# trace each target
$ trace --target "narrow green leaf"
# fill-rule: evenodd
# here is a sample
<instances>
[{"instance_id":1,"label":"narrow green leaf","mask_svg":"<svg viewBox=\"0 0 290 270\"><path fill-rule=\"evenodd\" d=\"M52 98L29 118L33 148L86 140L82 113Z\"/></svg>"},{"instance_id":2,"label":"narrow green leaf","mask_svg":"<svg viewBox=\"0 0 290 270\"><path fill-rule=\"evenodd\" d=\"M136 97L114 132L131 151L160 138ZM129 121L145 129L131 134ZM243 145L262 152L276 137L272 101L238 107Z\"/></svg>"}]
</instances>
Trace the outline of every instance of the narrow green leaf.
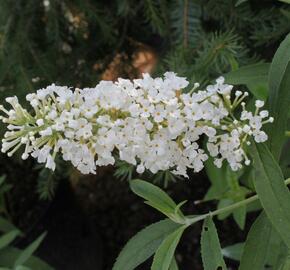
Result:
<instances>
[{"instance_id":1,"label":"narrow green leaf","mask_svg":"<svg viewBox=\"0 0 290 270\"><path fill-rule=\"evenodd\" d=\"M152 184L145 181L139 180L133 180L131 181L130 182L130 186L132 190L134 193L148 201L148 204L153 207L160 211L166 215L173 214L177 206L173 200L162 190L158 187Z\"/></svg>"},{"instance_id":2,"label":"narrow green leaf","mask_svg":"<svg viewBox=\"0 0 290 270\"><path fill-rule=\"evenodd\" d=\"M173 258L169 268L169 270L179 270L179 268L175 258Z\"/></svg>"},{"instance_id":3,"label":"narrow green leaf","mask_svg":"<svg viewBox=\"0 0 290 270\"><path fill-rule=\"evenodd\" d=\"M246 220L246 217L247 209L245 205L243 206L242 206L234 210L233 215L233 217L236 222L242 231L244 228Z\"/></svg>"},{"instance_id":4,"label":"narrow green leaf","mask_svg":"<svg viewBox=\"0 0 290 270\"><path fill-rule=\"evenodd\" d=\"M16 267L15 266L15 270L33 270L31 268L24 266L20 265Z\"/></svg>"},{"instance_id":5,"label":"narrow green leaf","mask_svg":"<svg viewBox=\"0 0 290 270\"><path fill-rule=\"evenodd\" d=\"M244 200L246 196L250 191L246 188L242 186L240 186L239 179L239 173L232 171L229 166L226 171L226 178L228 185L230 189L227 193L227 197L233 201L234 202L238 202ZM244 227L246 218L246 206L241 206L243 207L238 208L233 211L233 217L236 222L243 231Z\"/></svg>"},{"instance_id":6,"label":"narrow green leaf","mask_svg":"<svg viewBox=\"0 0 290 270\"><path fill-rule=\"evenodd\" d=\"M216 228L213 221L211 217L207 217L204 222L201 237L201 250L202 260L204 268L204 270L223 270L227 269L224 261L218 236Z\"/></svg>"},{"instance_id":7,"label":"narrow green leaf","mask_svg":"<svg viewBox=\"0 0 290 270\"><path fill-rule=\"evenodd\" d=\"M14 230L12 231L7 233L0 237L0 249L2 249L7 246L18 236L19 236L20 233L19 230Z\"/></svg>"},{"instance_id":8,"label":"narrow green leaf","mask_svg":"<svg viewBox=\"0 0 290 270\"><path fill-rule=\"evenodd\" d=\"M273 270L276 269L278 269L278 267L276 267L277 263L280 259L285 257L287 254L287 247L282 240L280 236L274 228L268 218L267 218L269 225L270 223L272 227L271 234L270 238L267 244L268 248L268 252L266 256L266 265L270 267L271 266Z\"/></svg>"},{"instance_id":9,"label":"narrow green leaf","mask_svg":"<svg viewBox=\"0 0 290 270\"><path fill-rule=\"evenodd\" d=\"M0 217L0 231L3 232L8 232L12 230L17 230L17 228L11 223L6 219L2 217Z\"/></svg>"},{"instance_id":10,"label":"narrow green leaf","mask_svg":"<svg viewBox=\"0 0 290 270\"><path fill-rule=\"evenodd\" d=\"M0 186L3 185L6 177L5 176L1 176L0 179Z\"/></svg>"},{"instance_id":11,"label":"narrow green leaf","mask_svg":"<svg viewBox=\"0 0 290 270\"><path fill-rule=\"evenodd\" d=\"M287 254L287 255L284 259L281 265L278 270L289 270L290 268L290 254Z\"/></svg>"},{"instance_id":12,"label":"narrow green leaf","mask_svg":"<svg viewBox=\"0 0 290 270\"><path fill-rule=\"evenodd\" d=\"M232 205L234 203L232 199L231 199L225 198L227 199L221 199L218 204L217 209L221 209L228 206ZM220 220L224 220L225 219L229 216L230 216L232 212L230 211L226 211L226 212L218 214L217 218Z\"/></svg>"},{"instance_id":13,"label":"narrow green leaf","mask_svg":"<svg viewBox=\"0 0 290 270\"><path fill-rule=\"evenodd\" d=\"M209 158L205 163L205 167L206 173L208 177L211 182L211 186L204 198L205 201L209 200L218 199L222 198L228 189L228 187L226 181L225 182L226 176L226 169L227 169L225 165L220 168L218 168L214 165L213 160L210 156Z\"/></svg>"},{"instance_id":14,"label":"narrow green leaf","mask_svg":"<svg viewBox=\"0 0 290 270\"><path fill-rule=\"evenodd\" d=\"M272 268L270 269L277 270L282 270L282 266L283 267L286 263L287 266L287 261L289 256L289 252L287 247L285 245L281 245L276 247L277 251L277 256L271 261L273 262L269 264ZM283 270L287 270L285 269L283 269Z\"/></svg>"},{"instance_id":15,"label":"narrow green leaf","mask_svg":"<svg viewBox=\"0 0 290 270\"><path fill-rule=\"evenodd\" d=\"M233 260L240 261L241 259L244 247L244 243L238 243L222 248L222 252L223 256L229 258Z\"/></svg>"},{"instance_id":16,"label":"narrow green leaf","mask_svg":"<svg viewBox=\"0 0 290 270\"><path fill-rule=\"evenodd\" d=\"M151 270L168 270L173 259L175 250L186 227L187 226L182 226L165 238L158 249L157 250L152 263Z\"/></svg>"},{"instance_id":17,"label":"narrow green leaf","mask_svg":"<svg viewBox=\"0 0 290 270\"><path fill-rule=\"evenodd\" d=\"M239 64L238 62L233 55L230 55L229 57L229 61L231 68L231 70L237 70L239 68Z\"/></svg>"},{"instance_id":18,"label":"narrow green leaf","mask_svg":"<svg viewBox=\"0 0 290 270\"><path fill-rule=\"evenodd\" d=\"M245 244L239 268L239 270L263 270L266 263L269 246L269 242L271 237L272 227L271 223L268 220L264 212L262 212L253 224L248 234Z\"/></svg>"},{"instance_id":19,"label":"narrow green leaf","mask_svg":"<svg viewBox=\"0 0 290 270\"><path fill-rule=\"evenodd\" d=\"M288 19L290 19L290 11L286 9L280 9L280 12Z\"/></svg>"},{"instance_id":20,"label":"narrow green leaf","mask_svg":"<svg viewBox=\"0 0 290 270\"><path fill-rule=\"evenodd\" d=\"M262 209L262 208L261 204L259 200L258 200L256 201L255 201L251 203L250 203L246 206L247 210L247 212L252 212L257 211Z\"/></svg>"},{"instance_id":21,"label":"narrow green leaf","mask_svg":"<svg viewBox=\"0 0 290 270\"><path fill-rule=\"evenodd\" d=\"M285 3L290 4L290 0L279 0L280 2L284 2Z\"/></svg>"},{"instance_id":22,"label":"narrow green leaf","mask_svg":"<svg viewBox=\"0 0 290 270\"><path fill-rule=\"evenodd\" d=\"M278 161L280 156L282 147L285 140L285 132L289 108L290 98L289 90L290 86L290 33L281 44L276 53L271 64L269 74L269 107L270 115L274 117L274 122L268 130L270 151L273 153L274 156Z\"/></svg>"},{"instance_id":23,"label":"narrow green leaf","mask_svg":"<svg viewBox=\"0 0 290 270\"><path fill-rule=\"evenodd\" d=\"M226 183L226 184L227 190L222 194L220 199L218 203L218 209L225 207L237 202L244 200L246 196L250 191L239 183L239 177L243 175L244 171L238 173L231 170L229 166L225 166L223 172L216 175L223 175L220 181L222 183ZM218 220L222 220L226 218L232 214L234 219L240 228L243 229L245 224L246 214L246 206L238 208L234 211L230 211L218 214Z\"/></svg>"},{"instance_id":24,"label":"narrow green leaf","mask_svg":"<svg viewBox=\"0 0 290 270\"><path fill-rule=\"evenodd\" d=\"M182 206L186 203L187 203L187 200L185 200L181 202L176 206L175 210L175 214L178 214L178 212L182 211L180 210Z\"/></svg>"},{"instance_id":25,"label":"narrow green leaf","mask_svg":"<svg viewBox=\"0 0 290 270\"><path fill-rule=\"evenodd\" d=\"M46 235L46 233L44 233L41 235L27 247L22 251L20 255L16 260L14 265L16 268L16 266L25 264L25 262L29 259L39 246L43 240Z\"/></svg>"},{"instance_id":26,"label":"narrow green leaf","mask_svg":"<svg viewBox=\"0 0 290 270\"><path fill-rule=\"evenodd\" d=\"M236 5L235 3L235 7L236 7L242 4L243 3L249 1L247 0L237 0Z\"/></svg>"},{"instance_id":27,"label":"narrow green leaf","mask_svg":"<svg viewBox=\"0 0 290 270\"><path fill-rule=\"evenodd\" d=\"M230 84L237 85L246 85L251 92L255 97L259 99L266 100L268 96L268 84L267 86L268 75L270 67L270 63L259 63L251 65L244 66L236 70L230 72L224 75L226 82Z\"/></svg>"},{"instance_id":28,"label":"narrow green leaf","mask_svg":"<svg viewBox=\"0 0 290 270\"><path fill-rule=\"evenodd\" d=\"M166 207L163 206L165 205L160 205L159 203L155 202L145 201L144 203L152 207L153 208L154 208L165 215L170 218L171 218L173 214L174 216L173 210Z\"/></svg>"},{"instance_id":29,"label":"narrow green leaf","mask_svg":"<svg viewBox=\"0 0 290 270\"><path fill-rule=\"evenodd\" d=\"M275 270L279 268L277 265L281 265L281 258L284 258L286 254L285 251L287 248L283 242L280 236L274 228L264 212L257 218L254 224L253 224L247 239L246 246L244 249L243 259L244 267L243 269L247 269L250 265L254 267L253 270L259 269L263 269L266 264L268 268ZM258 253L253 251L258 250Z\"/></svg>"},{"instance_id":30,"label":"narrow green leaf","mask_svg":"<svg viewBox=\"0 0 290 270\"><path fill-rule=\"evenodd\" d=\"M152 256L165 238L170 234L180 227L181 225L175 223L168 219L155 223L147 227L139 232L132 238L128 242L122 250L117 259L113 267L113 270L132 270Z\"/></svg>"},{"instance_id":31,"label":"narrow green leaf","mask_svg":"<svg viewBox=\"0 0 290 270\"><path fill-rule=\"evenodd\" d=\"M289 191L284 182L284 178L281 169L265 144L257 144L253 143L252 147L253 149L251 152L253 157L255 174L254 179L254 184L261 203L270 221L281 237L289 249L290 247L290 195Z\"/></svg>"},{"instance_id":32,"label":"narrow green leaf","mask_svg":"<svg viewBox=\"0 0 290 270\"><path fill-rule=\"evenodd\" d=\"M13 268L15 260L19 257L22 252L20 249L9 246L2 250L1 249L0 256L0 266L5 266L11 268ZM47 263L34 256L32 256L25 262L25 266L29 267L34 270L52 270L54 269L47 264Z\"/></svg>"}]
</instances>

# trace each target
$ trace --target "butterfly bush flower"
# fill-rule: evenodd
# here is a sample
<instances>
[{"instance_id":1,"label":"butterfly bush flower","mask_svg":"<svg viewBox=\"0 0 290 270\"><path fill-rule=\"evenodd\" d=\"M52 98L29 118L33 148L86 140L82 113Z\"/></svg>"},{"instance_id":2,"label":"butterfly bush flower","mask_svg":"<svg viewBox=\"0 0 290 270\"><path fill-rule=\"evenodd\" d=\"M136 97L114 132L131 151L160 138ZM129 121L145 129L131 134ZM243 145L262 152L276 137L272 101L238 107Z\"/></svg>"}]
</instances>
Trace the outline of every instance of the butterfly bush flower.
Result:
<instances>
[{"instance_id":1,"label":"butterfly bush flower","mask_svg":"<svg viewBox=\"0 0 290 270\"><path fill-rule=\"evenodd\" d=\"M137 173L143 173L146 169L154 173L161 170L170 170L175 174L187 177L187 168L193 169L196 173L201 170L209 155L214 158L214 164L220 168L225 160L233 170L239 170L244 164L249 165L250 161L246 153L246 145L250 144L250 137L258 143L266 141L268 136L262 129L263 124L274 121L267 111L261 109L265 103L259 100L255 102L256 109L254 113L247 111L244 100L249 93L237 91L233 93L233 86L224 83L223 77L218 78L215 84L207 86L205 90L198 90L200 84L196 83L189 93L182 92L189 85L188 81L172 72L166 72L163 78L153 78L148 74L144 74L142 79L136 79L132 81L120 78L116 82L102 81L94 88L77 89L73 91L67 87L52 85L27 95L26 99L30 103L32 110L28 111L19 104L17 97L10 97L5 99L12 107L9 111L1 105L1 109L4 114L1 118L8 128L2 141L2 152L7 152L9 157L23 145L24 150L21 158L26 159L31 155L48 168L55 170L55 157L59 153L64 160L68 160L80 171L85 174L96 172L96 166L114 165L116 155L120 159L136 166ZM207 140L206 149L202 148L199 143L201 136Z\"/></svg>"}]
</instances>

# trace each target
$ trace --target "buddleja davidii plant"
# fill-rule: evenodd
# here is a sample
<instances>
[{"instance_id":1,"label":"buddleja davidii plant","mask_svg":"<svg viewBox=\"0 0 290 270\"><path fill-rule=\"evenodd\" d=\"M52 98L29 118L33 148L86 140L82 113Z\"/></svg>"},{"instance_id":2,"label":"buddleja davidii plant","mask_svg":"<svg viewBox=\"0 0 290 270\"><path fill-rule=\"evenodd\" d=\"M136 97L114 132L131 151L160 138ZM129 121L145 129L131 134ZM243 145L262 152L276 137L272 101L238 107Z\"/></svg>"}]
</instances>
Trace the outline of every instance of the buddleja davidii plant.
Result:
<instances>
[{"instance_id":1,"label":"buddleja davidii plant","mask_svg":"<svg viewBox=\"0 0 290 270\"><path fill-rule=\"evenodd\" d=\"M132 180L130 185L133 192L146 200L145 202L167 216L168 218L159 222L152 224L141 231L129 241L120 254L113 268L114 270L121 269L134 269L154 254L151 270L178 269L177 264L174 258L174 253L177 245L184 231L195 223L201 220L205 220L203 230L201 242L203 258L204 263L210 267L214 264L218 267L225 267L217 234L214 224L212 220L212 216L222 213L223 210L199 216L185 216L180 209L185 202L177 204L163 191L159 188L147 182L140 180ZM207 259L208 256L214 258L214 262ZM214 246L214 248L207 249L208 244ZM208 269L216 269L214 268L205 268ZM215 253L211 254L212 250Z\"/></svg>"},{"instance_id":2,"label":"buddleja davidii plant","mask_svg":"<svg viewBox=\"0 0 290 270\"><path fill-rule=\"evenodd\" d=\"M244 254L242 258L240 269L264 269L264 265L269 262L269 257L276 258L272 263L272 269L289 269L289 236L290 204L289 191L283 183L284 178L289 176L289 171L285 167L289 164L288 160L287 147L283 149L284 155L281 154L289 133L287 125L289 113L289 108L290 96L289 92L290 86L290 36L289 34L281 44L275 55L271 65L264 64L260 64L255 67L259 69L260 73L252 69L252 71L248 70L248 74L244 73L241 77L253 94L257 96L259 88L268 81L267 87L263 93L266 100L267 96L270 114L275 117L275 122L268 130L269 139L267 145L256 145L251 152L254 160L252 177L254 186L259 198L264 211L253 225L251 229L246 242ZM242 79L234 78L237 84ZM267 256L270 249L272 253L271 256ZM259 83L262 77L265 83ZM259 248L256 246L259 242ZM253 252L255 248L257 252Z\"/></svg>"},{"instance_id":3,"label":"buddleja davidii plant","mask_svg":"<svg viewBox=\"0 0 290 270\"><path fill-rule=\"evenodd\" d=\"M257 194L241 200L206 214L195 216L185 216L180 209L184 202L177 204L164 192L156 186L140 180L130 181L133 192L145 199L146 203L166 215L168 219L152 224L141 231L127 243L117 259L112 270L127 269L134 269L154 254L151 270L159 270L178 269L174 254L177 245L185 229L199 221L203 220L204 224L201 235L201 252L204 270L219 270L227 269L223 256L216 229L212 218L217 215L222 215L230 213L259 201L264 209L251 227L245 243L239 245L240 257L235 259L240 260L239 270L252 270L271 269L287 270L290 266L290 258L289 254L290 242L290 198L287 186L290 182L289 177L286 181L279 163L282 149L286 139L288 114L290 98L289 90L290 86L290 35L288 35L280 46L269 69L269 64L259 64L244 68L228 76L238 84L246 84L254 96L267 99L268 95L270 113L275 117L276 121L268 132L270 139L267 145L252 143L250 152L254 162L248 175L249 181L253 186ZM228 168L223 172L221 168L220 176L230 175L228 184L233 188L239 189L238 175L229 173ZM216 195L214 189L207 194L209 198ZM248 195L248 190L241 190L242 197ZM262 80L268 78L268 87ZM240 225L236 217L237 223L243 228L244 220ZM211 169L207 167L207 172L212 173Z\"/></svg>"},{"instance_id":4,"label":"buddleja davidii plant","mask_svg":"<svg viewBox=\"0 0 290 270\"><path fill-rule=\"evenodd\" d=\"M54 270L47 263L37 257L33 255L38 248L42 242L46 235L46 232L42 234L36 239L31 243L23 249L18 248L13 246L15 240L19 237L23 237L23 233L5 218L2 214L7 215L7 211L4 202L4 196L11 186L5 183L5 178L3 175L0 179L0 211L0 231L0 270L30 270L34 269L49 270Z\"/></svg>"},{"instance_id":5,"label":"buddleja davidii plant","mask_svg":"<svg viewBox=\"0 0 290 270\"><path fill-rule=\"evenodd\" d=\"M202 258L205 270L216 269L226 269L222 251L215 226L212 219L213 216L229 213L256 201L259 199L258 195L252 196L244 200L209 213L193 217L184 215L180 209L185 202L177 204L163 191L159 188L147 182L140 180L133 180L130 184L132 191L139 196L145 199L147 204L161 212L169 218L153 224L141 231L129 241L120 254L113 268L114 270L121 269L134 269L155 253L151 269L178 269L174 256L174 252L179 241L185 229L200 221L204 220L204 223L201 236L201 248ZM273 262L269 256L266 247L268 247L270 237L277 237L271 243L280 241L281 237L274 231L264 212L257 220L250 231L242 256L240 269L264 269L264 265L269 262ZM271 154L265 145L256 151L262 154L259 156L255 156L255 162L257 162L258 172L265 174L268 172L261 170L260 166L270 161L270 164L277 165ZM282 244L281 253L286 255L284 246ZM290 179L286 179L285 184L290 184ZM277 173L279 173L279 167L276 165ZM254 263L255 268L249 268ZM272 256L276 253L272 251Z\"/></svg>"}]
</instances>

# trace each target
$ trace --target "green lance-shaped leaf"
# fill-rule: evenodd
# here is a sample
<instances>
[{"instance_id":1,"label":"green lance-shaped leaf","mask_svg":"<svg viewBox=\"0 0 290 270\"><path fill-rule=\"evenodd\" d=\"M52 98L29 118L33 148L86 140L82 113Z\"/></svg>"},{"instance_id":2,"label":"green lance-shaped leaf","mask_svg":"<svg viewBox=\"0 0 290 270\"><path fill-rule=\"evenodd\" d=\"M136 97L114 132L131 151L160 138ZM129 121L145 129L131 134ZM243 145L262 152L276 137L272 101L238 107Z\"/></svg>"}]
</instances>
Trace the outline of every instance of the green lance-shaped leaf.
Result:
<instances>
[{"instance_id":1,"label":"green lance-shaped leaf","mask_svg":"<svg viewBox=\"0 0 290 270\"><path fill-rule=\"evenodd\" d=\"M254 183L256 191L259 197L261 203L265 211L267 216L274 227L280 235L283 241L284 241L288 248L290 248L290 195L289 191L284 182L284 178L281 169L266 145L264 144L253 144L253 149L252 153L254 164Z\"/></svg>"},{"instance_id":2,"label":"green lance-shaped leaf","mask_svg":"<svg viewBox=\"0 0 290 270\"><path fill-rule=\"evenodd\" d=\"M151 268L151 270L168 270L174 257L174 253L177 246L184 231L186 227L187 226L182 226L165 238L164 240L156 252L153 261Z\"/></svg>"},{"instance_id":3,"label":"green lance-shaped leaf","mask_svg":"<svg viewBox=\"0 0 290 270\"><path fill-rule=\"evenodd\" d=\"M290 256L288 253L281 265L278 270L289 270L290 268Z\"/></svg>"},{"instance_id":4,"label":"green lance-shaped leaf","mask_svg":"<svg viewBox=\"0 0 290 270\"><path fill-rule=\"evenodd\" d=\"M276 159L279 160L280 155L283 144L285 140L285 133L289 108L290 100L290 35L289 33L288 35L281 44L276 53L271 64L269 74L269 107L270 115L274 117L274 122L268 130L270 151L271 151Z\"/></svg>"},{"instance_id":5,"label":"green lance-shaped leaf","mask_svg":"<svg viewBox=\"0 0 290 270\"><path fill-rule=\"evenodd\" d=\"M208 177L211 182L211 186L206 194L204 198L204 201L216 199L221 199L229 188L226 181L225 182L226 177L226 173L227 167L223 164L222 168L218 168L214 165L212 157L208 157L210 158L205 162L205 167L206 173Z\"/></svg>"},{"instance_id":6,"label":"green lance-shaped leaf","mask_svg":"<svg viewBox=\"0 0 290 270\"><path fill-rule=\"evenodd\" d=\"M175 258L173 258L169 268L169 270L179 270L179 268Z\"/></svg>"},{"instance_id":7,"label":"green lance-shaped leaf","mask_svg":"<svg viewBox=\"0 0 290 270\"><path fill-rule=\"evenodd\" d=\"M231 167L227 167L226 174L226 178L228 185L230 189L227 193L227 197L232 200L232 201L237 202L244 200L249 191L247 188L240 186L239 181L239 175L237 172L233 172L230 168ZM233 215L234 219L240 228L243 230L245 225L246 217L246 207L245 205L238 208L233 211Z\"/></svg>"},{"instance_id":8,"label":"green lance-shaped leaf","mask_svg":"<svg viewBox=\"0 0 290 270\"><path fill-rule=\"evenodd\" d=\"M182 216L182 214L175 202L162 190L158 187L152 184L145 181L139 180L133 180L130 182L130 186L133 192L139 196L147 200L146 203L171 218L176 219L173 217Z\"/></svg>"},{"instance_id":9,"label":"green lance-shaped leaf","mask_svg":"<svg viewBox=\"0 0 290 270\"><path fill-rule=\"evenodd\" d=\"M232 199L227 198L225 199L221 199L218 203L217 208L218 210L229 206L233 204L234 203ZM220 220L224 220L225 219L233 213L231 211L228 211L218 214L217 218Z\"/></svg>"},{"instance_id":10,"label":"green lance-shaped leaf","mask_svg":"<svg viewBox=\"0 0 290 270\"><path fill-rule=\"evenodd\" d=\"M0 270L2 265L3 266L10 267L6 269L16 269L14 268L13 268L15 260L21 255L23 251L17 248L16 248L9 246L2 250L1 249L0 256ZM53 268L51 267L45 262L38 258L34 256L31 256L25 263L24 265L34 270L53 270Z\"/></svg>"},{"instance_id":11,"label":"green lance-shaped leaf","mask_svg":"<svg viewBox=\"0 0 290 270\"><path fill-rule=\"evenodd\" d=\"M4 175L0 177L0 186L2 186L4 184L6 176Z\"/></svg>"},{"instance_id":12,"label":"green lance-shaped leaf","mask_svg":"<svg viewBox=\"0 0 290 270\"><path fill-rule=\"evenodd\" d=\"M245 225L246 219L246 217L247 209L245 205L243 206L242 206L234 210L233 215L233 217L240 229L243 230Z\"/></svg>"},{"instance_id":13,"label":"green lance-shaped leaf","mask_svg":"<svg viewBox=\"0 0 290 270\"><path fill-rule=\"evenodd\" d=\"M235 7L236 7L244 3L245 2L249 1L247 0L237 0L237 3L236 1Z\"/></svg>"},{"instance_id":14,"label":"green lance-shaped leaf","mask_svg":"<svg viewBox=\"0 0 290 270\"><path fill-rule=\"evenodd\" d=\"M211 180L212 184L213 183L209 191L206 196L206 198L210 198L209 195L211 196L214 194L213 190L219 191L214 187L221 187L218 189L220 190L219 195L216 192L216 199L219 199L218 208L219 209L226 207L236 202L244 200L249 191L246 187L240 186L239 182L239 178L243 172L241 171L238 173L232 171L229 167L224 165L221 169L207 165L207 172L209 172L212 178L216 177L216 180ZM245 205L233 210L218 214L218 219L222 220L232 214L238 226L242 229L244 228L246 217L246 213L247 209ZM225 190L222 193L221 190ZM219 181L219 183L216 182Z\"/></svg>"},{"instance_id":15,"label":"green lance-shaped leaf","mask_svg":"<svg viewBox=\"0 0 290 270\"><path fill-rule=\"evenodd\" d=\"M46 235L46 233L44 233L41 235L27 247L25 248L16 260L14 265L15 267L21 265L25 264L25 262L29 259L39 246L43 240Z\"/></svg>"},{"instance_id":16,"label":"green lance-shaped leaf","mask_svg":"<svg viewBox=\"0 0 290 270\"><path fill-rule=\"evenodd\" d=\"M20 231L18 230L14 230L5 234L0 237L0 249L1 249L9 245L16 237L20 235Z\"/></svg>"},{"instance_id":17,"label":"green lance-shaped leaf","mask_svg":"<svg viewBox=\"0 0 290 270\"><path fill-rule=\"evenodd\" d=\"M268 79L268 75L270 67L270 63L260 63L251 65L244 66L236 70L230 72L224 75L226 82L227 83L235 85L246 85L253 95L257 98L262 100L266 100L268 96L268 87L267 83Z\"/></svg>"},{"instance_id":18,"label":"green lance-shaped leaf","mask_svg":"<svg viewBox=\"0 0 290 270\"><path fill-rule=\"evenodd\" d=\"M15 267L15 270L33 270L30 268L25 266L19 265Z\"/></svg>"},{"instance_id":19,"label":"green lance-shaped leaf","mask_svg":"<svg viewBox=\"0 0 290 270\"><path fill-rule=\"evenodd\" d=\"M223 256L229 258L233 260L240 261L241 259L244 247L244 243L238 243L222 248L222 252Z\"/></svg>"},{"instance_id":20,"label":"green lance-shaped leaf","mask_svg":"<svg viewBox=\"0 0 290 270\"><path fill-rule=\"evenodd\" d=\"M152 256L163 241L166 237L179 228L181 225L175 223L168 219L155 223L147 227L139 232L132 238L128 242L122 250L117 259L113 267L113 270L132 270Z\"/></svg>"},{"instance_id":21,"label":"green lance-shaped leaf","mask_svg":"<svg viewBox=\"0 0 290 270\"><path fill-rule=\"evenodd\" d=\"M201 250L202 260L204 268L204 270L223 270L227 269L224 261L218 236L216 228L213 221L211 217L207 217L204 222L201 237Z\"/></svg>"},{"instance_id":22,"label":"green lance-shaped leaf","mask_svg":"<svg viewBox=\"0 0 290 270\"><path fill-rule=\"evenodd\" d=\"M240 267L239 265L239 270L259 270L263 269L266 262L269 245L269 241L271 234L272 228L271 224L263 212L256 220L253 224L248 234L241 260Z\"/></svg>"},{"instance_id":23,"label":"green lance-shaped leaf","mask_svg":"<svg viewBox=\"0 0 290 270\"><path fill-rule=\"evenodd\" d=\"M235 3L235 7L236 7L248 1L249 0L237 0L236 5Z\"/></svg>"},{"instance_id":24,"label":"green lance-shaped leaf","mask_svg":"<svg viewBox=\"0 0 290 270\"><path fill-rule=\"evenodd\" d=\"M3 232L10 232L12 230L17 230L17 228L11 223L6 219L2 217L0 217L0 231Z\"/></svg>"}]
</instances>

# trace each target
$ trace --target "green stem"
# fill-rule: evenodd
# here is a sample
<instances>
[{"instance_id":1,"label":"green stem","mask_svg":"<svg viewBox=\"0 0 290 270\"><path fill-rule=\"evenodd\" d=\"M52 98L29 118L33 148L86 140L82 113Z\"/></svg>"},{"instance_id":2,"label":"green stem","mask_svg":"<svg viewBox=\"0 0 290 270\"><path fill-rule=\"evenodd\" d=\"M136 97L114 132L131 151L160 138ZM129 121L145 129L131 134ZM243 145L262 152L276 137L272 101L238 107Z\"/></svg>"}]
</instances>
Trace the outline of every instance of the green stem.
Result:
<instances>
[{"instance_id":1,"label":"green stem","mask_svg":"<svg viewBox=\"0 0 290 270\"><path fill-rule=\"evenodd\" d=\"M188 225L192 225L192 224L202 220L210 216L213 216L221 214L227 212L231 211L242 206L246 205L259 199L258 195L257 194L253 196L246 199L233 204L223 208L198 216L191 218L186 218L185 223ZM290 183L290 178L289 178L285 180L285 185L289 185Z\"/></svg>"}]
</instances>

